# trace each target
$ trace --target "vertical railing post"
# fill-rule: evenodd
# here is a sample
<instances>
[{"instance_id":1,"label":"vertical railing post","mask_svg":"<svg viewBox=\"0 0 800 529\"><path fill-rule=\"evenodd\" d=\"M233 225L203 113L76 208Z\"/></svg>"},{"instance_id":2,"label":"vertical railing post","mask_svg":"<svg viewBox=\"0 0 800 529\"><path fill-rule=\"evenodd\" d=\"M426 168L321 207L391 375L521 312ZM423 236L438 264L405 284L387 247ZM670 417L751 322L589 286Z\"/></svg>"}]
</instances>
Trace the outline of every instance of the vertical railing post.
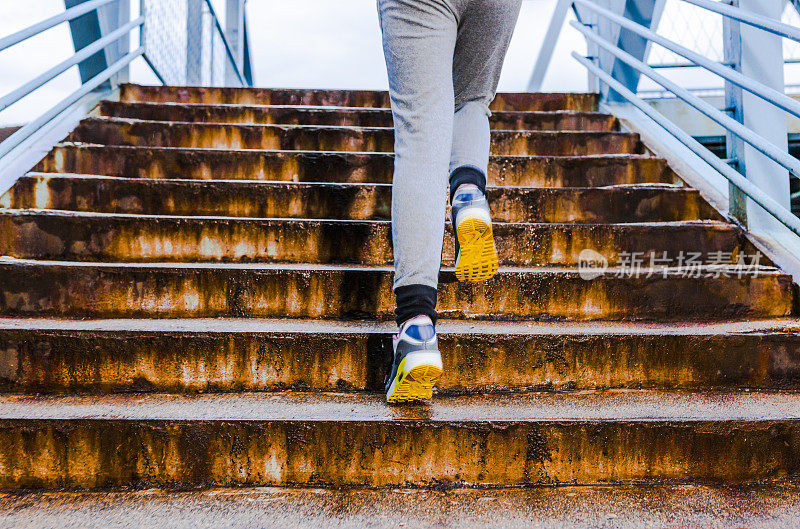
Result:
<instances>
[{"instance_id":1,"label":"vertical railing post","mask_svg":"<svg viewBox=\"0 0 800 529\"><path fill-rule=\"evenodd\" d=\"M574 9L579 22L590 27L605 39L612 41L616 39L616 31L610 22L601 17L595 11L579 6L575 6ZM609 58L614 58L609 54L602 50L590 40L586 39L587 54L597 66L603 69ZM587 88L589 92L598 93L602 90L602 84L597 77L591 71L587 71ZM621 13L621 5L618 0L596 0L600 6L619 14Z\"/></svg>"},{"instance_id":2,"label":"vertical railing post","mask_svg":"<svg viewBox=\"0 0 800 529\"><path fill-rule=\"evenodd\" d=\"M245 0L226 0L225 35L230 47L235 60L236 66L241 73L243 71L245 47L244 36L245 4ZM226 75L225 81L227 85L232 86L242 83L237 75L233 65L226 61Z\"/></svg>"},{"instance_id":3,"label":"vertical railing post","mask_svg":"<svg viewBox=\"0 0 800 529\"><path fill-rule=\"evenodd\" d=\"M198 86L203 84L202 67L203 49L204 45L203 32L204 5L202 0L186 0L187 4L186 37L186 84L192 86Z\"/></svg>"},{"instance_id":4,"label":"vertical railing post","mask_svg":"<svg viewBox=\"0 0 800 529\"><path fill-rule=\"evenodd\" d=\"M118 0L102 7L98 11L101 34L106 35L124 25L130 21L131 4L129 0ZM112 64L127 54L130 50L130 36L126 35L113 44L109 45L105 50L108 64ZM116 86L129 81L129 67L127 66L110 79L112 86Z\"/></svg>"},{"instance_id":5,"label":"vertical railing post","mask_svg":"<svg viewBox=\"0 0 800 529\"><path fill-rule=\"evenodd\" d=\"M784 78L783 43L780 37L723 16L724 61L744 75L779 91L784 92ZM782 150L788 150L787 125L784 111L754 95L726 81L725 86L725 100L726 110L735 119ZM790 209L789 173L784 168L731 133L726 131L726 143L727 157L738 171L785 208ZM777 221L750 201L736 187L729 186L729 212L753 232L766 234L778 228ZM784 5L783 0L728 0L732 5L780 21Z\"/></svg>"},{"instance_id":6,"label":"vertical railing post","mask_svg":"<svg viewBox=\"0 0 800 529\"><path fill-rule=\"evenodd\" d=\"M600 55L601 50L595 43L586 39L587 50L587 54L597 66L602 67ZM590 71L587 71L587 91L593 93L600 93L601 89L601 84L599 79L595 74ZM589 24L595 31L600 31L600 18L595 12L591 11L587 14L585 23Z\"/></svg>"}]
</instances>

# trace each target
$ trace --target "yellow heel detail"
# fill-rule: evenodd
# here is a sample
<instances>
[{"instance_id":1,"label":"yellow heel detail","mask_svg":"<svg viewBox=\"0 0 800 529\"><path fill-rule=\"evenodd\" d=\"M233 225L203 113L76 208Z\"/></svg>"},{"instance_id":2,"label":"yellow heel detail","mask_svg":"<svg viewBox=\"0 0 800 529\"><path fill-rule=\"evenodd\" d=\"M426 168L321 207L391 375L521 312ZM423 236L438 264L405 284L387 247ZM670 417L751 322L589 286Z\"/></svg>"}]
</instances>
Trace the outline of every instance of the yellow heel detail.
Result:
<instances>
[{"instance_id":1,"label":"yellow heel detail","mask_svg":"<svg viewBox=\"0 0 800 529\"><path fill-rule=\"evenodd\" d=\"M386 400L390 403L409 402L432 399L432 389L443 372L439 367L431 365L421 365L414 368L403 376L401 370L398 370L398 377L401 377L399 384L396 385L394 393Z\"/></svg>"},{"instance_id":2,"label":"yellow heel detail","mask_svg":"<svg viewBox=\"0 0 800 529\"><path fill-rule=\"evenodd\" d=\"M456 265L456 276L459 281L477 282L491 278L496 274L499 265L493 237L492 225L479 218L468 218L459 223L456 234L460 247L460 258Z\"/></svg>"}]
</instances>

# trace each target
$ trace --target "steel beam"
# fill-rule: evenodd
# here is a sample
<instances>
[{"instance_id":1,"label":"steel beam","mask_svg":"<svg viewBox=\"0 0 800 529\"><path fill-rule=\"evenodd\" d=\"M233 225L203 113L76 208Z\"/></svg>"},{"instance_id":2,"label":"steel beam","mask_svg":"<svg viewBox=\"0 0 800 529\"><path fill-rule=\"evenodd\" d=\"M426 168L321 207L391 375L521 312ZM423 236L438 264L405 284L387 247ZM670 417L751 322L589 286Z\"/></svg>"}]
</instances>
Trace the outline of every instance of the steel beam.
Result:
<instances>
[{"instance_id":1,"label":"steel beam","mask_svg":"<svg viewBox=\"0 0 800 529\"><path fill-rule=\"evenodd\" d=\"M732 65L733 69L747 77L758 80L765 85L780 92L784 93L783 45L781 37L726 17L723 19L724 61ZM783 151L788 151L786 116L783 110L732 83L725 81L725 106L733 118ZM784 208L790 209L789 172L731 132L726 132L726 145L727 157L734 161L734 168ZM773 218L755 205L749 202L739 189L731 187L729 195L730 212L753 232L768 235L778 229ZM780 20L784 5L783 0L732 0L732 5L769 18Z\"/></svg>"},{"instance_id":2,"label":"steel beam","mask_svg":"<svg viewBox=\"0 0 800 529\"><path fill-rule=\"evenodd\" d=\"M540 91L557 43L566 19L571 2L571 0L558 0L555 7L550 23L542 44L527 86L527 92L536 92Z\"/></svg>"},{"instance_id":3,"label":"steel beam","mask_svg":"<svg viewBox=\"0 0 800 529\"><path fill-rule=\"evenodd\" d=\"M99 15L97 10L92 10L70 21L69 24L75 51L78 52L101 38L102 34ZM99 51L78 64L81 82L85 83L107 69L109 64L105 51ZM86 2L88 0L64 0L65 8L70 9ZM110 88L110 82L106 81L98 87L98 91Z\"/></svg>"},{"instance_id":4,"label":"steel beam","mask_svg":"<svg viewBox=\"0 0 800 529\"><path fill-rule=\"evenodd\" d=\"M657 27L664 8L665 0L626 0L623 12L623 17L643 26L652 29ZM649 51L650 43L647 39L627 29L621 28L617 40L617 46L624 51L641 61L647 62L646 58ZM610 70L611 75L635 94L637 92L640 76L639 72L622 61L615 59L612 63ZM602 93L606 101L613 102L624 102L624 98L616 91L605 88Z\"/></svg>"}]
</instances>

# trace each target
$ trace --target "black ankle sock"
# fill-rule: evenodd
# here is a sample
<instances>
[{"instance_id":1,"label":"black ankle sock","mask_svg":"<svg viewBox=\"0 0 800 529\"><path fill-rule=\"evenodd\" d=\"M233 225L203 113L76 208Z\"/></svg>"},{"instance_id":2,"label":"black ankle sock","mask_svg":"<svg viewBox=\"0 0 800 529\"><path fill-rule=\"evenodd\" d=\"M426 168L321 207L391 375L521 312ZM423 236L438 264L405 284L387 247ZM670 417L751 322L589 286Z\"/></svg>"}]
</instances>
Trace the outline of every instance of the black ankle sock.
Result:
<instances>
[{"instance_id":1,"label":"black ankle sock","mask_svg":"<svg viewBox=\"0 0 800 529\"><path fill-rule=\"evenodd\" d=\"M397 304L396 312L396 321L399 327L406 321L418 315L423 314L429 316L435 326L437 319L437 314L435 309L437 297L437 289L424 285L406 285L398 288L394 290Z\"/></svg>"},{"instance_id":2,"label":"black ankle sock","mask_svg":"<svg viewBox=\"0 0 800 529\"><path fill-rule=\"evenodd\" d=\"M469 183L476 185L485 195L486 179L485 174L477 168L470 166L463 166L455 169L451 174L449 179L450 187L450 196L451 204L456 191L460 185Z\"/></svg>"}]
</instances>

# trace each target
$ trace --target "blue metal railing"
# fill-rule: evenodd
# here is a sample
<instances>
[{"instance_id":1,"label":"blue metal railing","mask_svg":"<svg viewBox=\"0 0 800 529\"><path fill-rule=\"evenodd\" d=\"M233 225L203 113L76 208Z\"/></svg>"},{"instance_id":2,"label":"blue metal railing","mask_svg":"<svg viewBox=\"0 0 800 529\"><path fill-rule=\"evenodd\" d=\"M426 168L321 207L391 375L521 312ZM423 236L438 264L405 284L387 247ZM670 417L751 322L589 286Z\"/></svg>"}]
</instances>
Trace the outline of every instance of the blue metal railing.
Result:
<instances>
[{"instance_id":1,"label":"blue metal railing","mask_svg":"<svg viewBox=\"0 0 800 529\"><path fill-rule=\"evenodd\" d=\"M63 22L72 20L98 8L117 1L118 0L92 0L66 10L62 13L56 15L6 37L0 38L0 52L10 47L51 28Z\"/></svg>"},{"instance_id":2,"label":"blue metal railing","mask_svg":"<svg viewBox=\"0 0 800 529\"><path fill-rule=\"evenodd\" d=\"M787 147L775 144L776 130L786 132L785 120L759 121L758 116L749 116L746 121L740 89L770 106L800 118L800 102L786 95L782 85L771 86L746 74L743 67L742 50L749 46L747 60L768 63L777 58L769 56L757 57L757 43L746 41L757 38L739 27L745 25L770 34L771 39L784 38L800 42L800 29L755 12L712 0L681 0L687 3L724 17L726 61L716 61L660 35L647 25L657 23L659 4L663 10L664 0L655 0L646 5L646 0L626 0L623 7L616 12L594 0L562 0L555 13L563 18L571 7L577 18L569 24L583 35L590 51L589 58L573 52L573 57L604 85L599 89L606 103L625 102L637 108L695 154L704 160L731 184L731 213L747 225L747 215L741 211L741 196L751 200L794 234L800 236L800 220L785 206L789 204L788 181L778 186L772 186L778 179L791 177L800 178L800 160L790 155ZM747 156L736 154L725 160L719 158L636 94L640 75L644 75L668 92L722 126L731 137L761 154ZM702 68L722 78L725 82L727 107L720 110L646 63L649 42L658 45L690 62L679 65ZM531 79L531 88L536 89L543 78L550 57L540 56ZM635 14L649 9L652 18L636 20ZM545 43L545 53L552 53L554 42ZM549 35L561 24L554 18ZM774 167L755 158L762 154ZM761 174L766 166L771 175L755 174L756 166ZM748 169L748 156L753 159L752 168ZM778 188L785 189L785 193L775 194ZM780 68L783 64L782 57L778 57Z\"/></svg>"},{"instance_id":3,"label":"blue metal railing","mask_svg":"<svg viewBox=\"0 0 800 529\"><path fill-rule=\"evenodd\" d=\"M15 147L82 98L127 66L130 62L144 53L144 49L140 48L126 55L111 66L85 83L78 89L41 115L26 125L22 127L0 145L0 157L5 156Z\"/></svg>"},{"instance_id":4,"label":"blue metal railing","mask_svg":"<svg viewBox=\"0 0 800 529\"><path fill-rule=\"evenodd\" d=\"M588 59L573 51L571 56L615 90L624 96L628 101L666 129L670 133L715 169L751 199L771 214L780 222L794 233L800 236L800 219L756 186L701 144L689 134L671 122L650 105Z\"/></svg>"},{"instance_id":5,"label":"blue metal railing","mask_svg":"<svg viewBox=\"0 0 800 529\"><path fill-rule=\"evenodd\" d=\"M0 51L6 50L55 26L91 15L99 17L101 9L114 10L105 20L111 20L111 27L104 34L87 36L95 39L82 47L76 46L76 53L10 92L0 96L0 113L71 68L85 64L95 55L108 52L112 46L129 47L128 40L135 30L140 30L139 46L132 50L124 49L115 55L106 56L106 60L88 74L81 70L82 84L76 90L22 127L0 144L0 195L21 175L20 167L12 167L11 161L30 147L29 142L54 141L43 133L61 117L111 94L116 87L117 76L126 71L133 60L142 56L162 83L189 84L189 77L202 78L192 67L204 66L211 71L221 65L215 62L214 50L224 50L222 66L232 72L234 76L210 75L214 82L222 84L229 82L245 86L252 86L248 50L239 50L243 59L238 61L210 0L156 0L159 8L171 3L177 15L168 21L160 13L147 10L149 0L141 0L139 17L130 21L130 3L126 0L88 0L68 8L64 12L0 39ZM199 8L201 22L210 21L210 31L204 31L202 26L190 33L185 13L192 7ZM167 33L184 35L183 50L167 49L158 39L165 39ZM170 70L174 75L167 76L160 68L177 56L182 56L184 60L180 67ZM240 3L236 6L243 12L244 0L227 0ZM247 35L243 33L242 45L247 45ZM199 42L210 35L210 43ZM189 64L192 53L197 60ZM235 31L247 32L243 26ZM149 39L145 44L144 33L148 35Z\"/></svg>"},{"instance_id":6,"label":"blue metal railing","mask_svg":"<svg viewBox=\"0 0 800 529\"><path fill-rule=\"evenodd\" d=\"M773 19L735 7L715 1L707 0L683 0L683 1L747 24L772 33L778 36L788 38L800 42L800 29Z\"/></svg>"},{"instance_id":7,"label":"blue metal railing","mask_svg":"<svg viewBox=\"0 0 800 529\"><path fill-rule=\"evenodd\" d=\"M140 27L144 21L144 17L140 16L135 20L114 31L105 37L82 49L69 58L65 60L23 85L0 98L0 112L62 73L98 52L127 35L135 28Z\"/></svg>"},{"instance_id":8,"label":"blue metal railing","mask_svg":"<svg viewBox=\"0 0 800 529\"><path fill-rule=\"evenodd\" d=\"M705 101L691 93L655 70L601 37L595 32L572 20L571 25L592 42L621 60L639 72L648 77L714 121L793 173L796 177L800 177L800 161L777 147L761 136L754 132ZM800 117L800 103L751 79L745 78L737 73L736 77L746 80L736 85L746 84L751 87L749 91ZM769 92L773 92L788 100L787 104L771 98ZM792 107L798 107L797 111Z\"/></svg>"},{"instance_id":9,"label":"blue metal railing","mask_svg":"<svg viewBox=\"0 0 800 529\"><path fill-rule=\"evenodd\" d=\"M743 75L730 67L709 59L681 45L671 41L644 27L586 0L575 0L575 5L580 5L610 20L652 42L658 44L689 61L694 65L705 69L742 88L758 96L771 102L793 115L800 117L800 103L781 92L777 91ZM600 37L596 32L584 30L587 27L572 20L571 25L577 29L586 37L599 45L595 39ZM786 25L799 35L791 38L800 42L800 30ZM683 0L692 4L702 0ZM613 50L607 50L613 54Z\"/></svg>"}]
</instances>

